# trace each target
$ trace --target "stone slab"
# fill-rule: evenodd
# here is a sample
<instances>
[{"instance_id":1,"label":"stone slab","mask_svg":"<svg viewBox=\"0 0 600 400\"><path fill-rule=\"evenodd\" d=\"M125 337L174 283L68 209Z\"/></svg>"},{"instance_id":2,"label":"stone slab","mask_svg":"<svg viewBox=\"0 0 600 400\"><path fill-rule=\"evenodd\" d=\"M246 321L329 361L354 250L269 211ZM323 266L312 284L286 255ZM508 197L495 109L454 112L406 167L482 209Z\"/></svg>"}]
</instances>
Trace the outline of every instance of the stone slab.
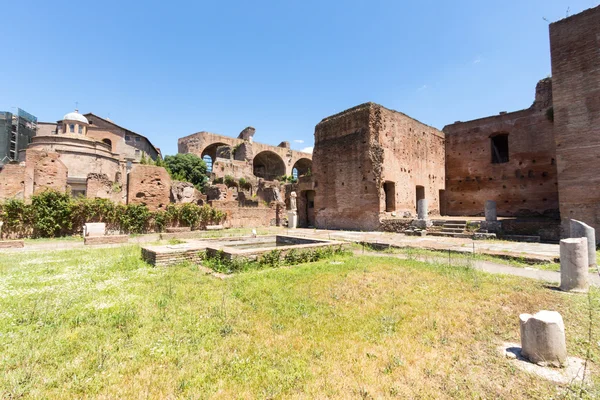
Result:
<instances>
[{"instance_id":1,"label":"stone slab","mask_svg":"<svg viewBox=\"0 0 600 400\"><path fill-rule=\"evenodd\" d=\"M107 236L93 236L84 238L84 245L93 245L114 244L127 243L130 235L109 235Z\"/></svg>"},{"instance_id":2,"label":"stone slab","mask_svg":"<svg viewBox=\"0 0 600 400\"><path fill-rule=\"evenodd\" d=\"M0 248L23 248L24 246L24 241L22 240L8 240L6 241L0 241Z\"/></svg>"}]
</instances>

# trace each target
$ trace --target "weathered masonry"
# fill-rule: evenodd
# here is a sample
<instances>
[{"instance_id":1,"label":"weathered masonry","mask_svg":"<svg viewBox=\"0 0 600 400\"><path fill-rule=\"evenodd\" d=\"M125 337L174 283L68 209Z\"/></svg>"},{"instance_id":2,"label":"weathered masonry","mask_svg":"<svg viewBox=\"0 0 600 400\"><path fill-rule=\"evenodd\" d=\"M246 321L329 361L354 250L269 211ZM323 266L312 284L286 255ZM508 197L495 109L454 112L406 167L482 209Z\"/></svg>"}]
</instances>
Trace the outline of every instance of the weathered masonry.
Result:
<instances>
[{"instance_id":1,"label":"weathered masonry","mask_svg":"<svg viewBox=\"0 0 600 400\"><path fill-rule=\"evenodd\" d=\"M600 231L600 5L550 25L550 35L554 101L554 122L558 177L559 202L563 229L568 229L568 219L575 219L583 221Z\"/></svg>"},{"instance_id":2,"label":"weathered masonry","mask_svg":"<svg viewBox=\"0 0 600 400\"><path fill-rule=\"evenodd\" d=\"M554 128L552 120L552 80L548 78L537 83L535 101L530 108L515 112L507 113L466 122L459 122L446 126L443 130L446 136L446 184L444 213L448 215L463 216L483 215L483 205L487 199L497 201L498 216L543 216L558 218L558 196Z\"/></svg>"},{"instance_id":3,"label":"weathered masonry","mask_svg":"<svg viewBox=\"0 0 600 400\"><path fill-rule=\"evenodd\" d=\"M316 226L320 228L353 229L379 229L381 217L386 215L411 217L416 215L417 200L425 198L429 200L430 214L439 214L439 198L443 193L445 176L444 161L444 133L398 112L373 103L366 103L322 120L315 128L315 146L313 155L315 192L314 201Z\"/></svg>"},{"instance_id":4,"label":"weathered masonry","mask_svg":"<svg viewBox=\"0 0 600 400\"><path fill-rule=\"evenodd\" d=\"M312 165L312 156L308 153L292 150L289 143L284 141L277 146L258 143L252 140L256 129L249 127L241 132L237 138L230 137L207 132L200 132L178 139L178 153L193 153L203 158L214 178L222 178L228 175L237 178L244 178L251 181L261 178L268 181L274 180L285 175L297 177L303 175L310 174Z\"/></svg>"}]
</instances>

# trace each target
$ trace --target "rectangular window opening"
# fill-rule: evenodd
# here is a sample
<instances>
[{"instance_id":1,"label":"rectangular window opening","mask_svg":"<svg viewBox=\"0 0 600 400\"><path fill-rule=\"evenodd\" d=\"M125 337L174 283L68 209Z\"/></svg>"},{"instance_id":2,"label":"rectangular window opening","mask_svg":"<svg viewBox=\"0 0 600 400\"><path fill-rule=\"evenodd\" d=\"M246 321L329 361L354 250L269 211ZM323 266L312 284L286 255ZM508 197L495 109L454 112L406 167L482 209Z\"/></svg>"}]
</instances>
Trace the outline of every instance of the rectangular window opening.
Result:
<instances>
[{"instance_id":1,"label":"rectangular window opening","mask_svg":"<svg viewBox=\"0 0 600 400\"><path fill-rule=\"evenodd\" d=\"M494 164L505 163L509 161L508 135L509 134L502 134L491 137L491 141L492 163Z\"/></svg>"}]
</instances>

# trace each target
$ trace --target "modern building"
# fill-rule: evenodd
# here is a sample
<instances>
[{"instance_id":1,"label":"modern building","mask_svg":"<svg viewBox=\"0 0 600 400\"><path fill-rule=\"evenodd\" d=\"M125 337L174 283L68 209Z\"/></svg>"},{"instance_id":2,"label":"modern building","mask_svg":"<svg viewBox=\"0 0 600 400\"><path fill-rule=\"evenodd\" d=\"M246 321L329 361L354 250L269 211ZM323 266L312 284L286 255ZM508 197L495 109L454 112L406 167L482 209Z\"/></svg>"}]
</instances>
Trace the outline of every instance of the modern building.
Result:
<instances>
[{"instance_id":1,"label":"modern building","mask_svg":"<svg viewBox=\"0 0 600 400\"><path fill-rule=\"evenodd\" d=\"M10 112L0 112L0 166L10 162L14 162L18 160L19 151L24 150L35 136L37 128L37 118L18 107L16 115Z\"/></svg>"}]
</instances>

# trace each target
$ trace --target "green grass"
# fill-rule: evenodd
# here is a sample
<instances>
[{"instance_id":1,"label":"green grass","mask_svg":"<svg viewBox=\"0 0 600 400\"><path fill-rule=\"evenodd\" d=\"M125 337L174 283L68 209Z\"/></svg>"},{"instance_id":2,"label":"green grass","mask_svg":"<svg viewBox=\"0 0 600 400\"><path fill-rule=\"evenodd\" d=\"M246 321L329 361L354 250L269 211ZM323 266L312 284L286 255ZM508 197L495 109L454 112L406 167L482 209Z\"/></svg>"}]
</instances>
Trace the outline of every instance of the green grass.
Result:
<instances>
[{"instance_id":1,"label":"green grass","mask_svg":"<svg viewBox=\"0 0 600 400\"><path fill-rule=\"evenodd\" d=\"M118 248L72 250L41 254L21 253L0 256L0 398L330 398L551 398L565 390L513 368L495 349L505 341L519 342L518 314L543 309L558 310L565 320L569 354L584 358L587 348L587 296L566 294L548 289L541 283L524 279L483 274L473 270L391 258L347 256L292 267L239 273L224 281L201 273L195 266L184 264L169 268L153 268L141 261L137 245ZM598 345L600 324L594 324L591 354L593 370L600 360ZM591 298L597 322L600 293L594 289ZM595 377L588 396L598 395L598 381Z\"/></svg>"}]
</instances>

